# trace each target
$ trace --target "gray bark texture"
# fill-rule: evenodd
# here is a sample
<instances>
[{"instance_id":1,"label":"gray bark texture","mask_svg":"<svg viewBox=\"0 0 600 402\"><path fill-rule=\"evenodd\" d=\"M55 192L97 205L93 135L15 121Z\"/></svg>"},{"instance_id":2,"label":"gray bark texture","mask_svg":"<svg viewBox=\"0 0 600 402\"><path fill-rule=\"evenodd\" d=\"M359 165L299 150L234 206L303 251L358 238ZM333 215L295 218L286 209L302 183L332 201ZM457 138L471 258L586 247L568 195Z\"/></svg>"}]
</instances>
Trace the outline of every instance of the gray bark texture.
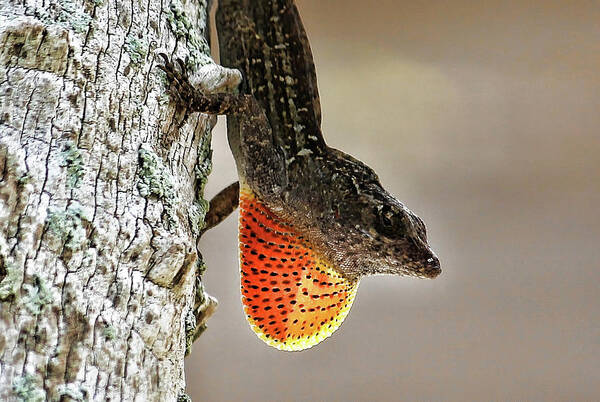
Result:
<instances>
[{"instance_id":1,"label":"gray bark texture","mask_svg":"<svg viewBox=\"0 0 600 402\"><path fill-rule=\"evenodd\" d=\"M90 0L0 0L0 400L184 400L184 356L217 302L205 293L200 278L204 266L196 244L209 205L203 198L203 187L211 168L210 133L215 118L189 113L165 94L165 76L156 66L156 48L185 61L204 90L213 91L238 84L239 74L212 63L204 34L206 26L206 2Z\"/></svg>"}]
</instances>

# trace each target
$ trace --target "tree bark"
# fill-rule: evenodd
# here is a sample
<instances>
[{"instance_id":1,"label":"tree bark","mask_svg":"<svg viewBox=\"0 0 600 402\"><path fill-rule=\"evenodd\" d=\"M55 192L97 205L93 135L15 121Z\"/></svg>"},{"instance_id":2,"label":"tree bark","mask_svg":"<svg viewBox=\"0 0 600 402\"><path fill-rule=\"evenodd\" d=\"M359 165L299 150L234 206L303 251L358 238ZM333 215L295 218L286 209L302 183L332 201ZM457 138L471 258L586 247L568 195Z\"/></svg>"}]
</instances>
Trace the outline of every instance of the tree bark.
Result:
<instances>
[{"instance_id":1,"label":"tree bark","mask_svg":"<svg viewBox=\"0 0 600 402\"><path fill-rule=\"evenodd\" d=\"M215 118L187 112L169 99L162 72L156 68L155 48L185 60L201 86L210 91L235 84L240 77L212 63L204 35L206 24L206 2L89 0L53 0L49 2L0 0L0 400L173 400L184 397L184 356L217 302L205 293L199 277L205 268L196 244L208 205L203 198L203 188L211 168L210 133Z\"/></svg>"}]
</instances>

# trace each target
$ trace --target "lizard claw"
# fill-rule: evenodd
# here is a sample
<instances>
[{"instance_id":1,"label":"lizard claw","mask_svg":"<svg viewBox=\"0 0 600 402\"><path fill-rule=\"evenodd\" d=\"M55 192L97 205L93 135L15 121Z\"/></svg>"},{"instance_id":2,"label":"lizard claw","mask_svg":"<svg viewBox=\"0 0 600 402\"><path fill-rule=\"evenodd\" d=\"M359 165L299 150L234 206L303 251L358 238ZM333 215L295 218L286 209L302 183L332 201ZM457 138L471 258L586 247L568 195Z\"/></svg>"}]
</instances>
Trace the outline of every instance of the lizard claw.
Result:
<instances>
[{"instance_id":1,"label":"lizard claw","mask_svg":"<svg viewBox=\"0 0 600 402\"><path fill-rule=\"evenodd\" d=\"M179 68L181 74L183 75L187 75L187 69L185 64L181 58L176 58L175 60Z\"/></svg>"},{"instance_id":2,"label":"lizard claw","mask_svg":"<svg viewBox=\"0 0 600 402\"><path fill-rule=\"evenodd\" d=\"M166 72L169 70L172 70L172 64L170 59L166 52L166 50L162 49L157 49L154 54L163 60L157 63L157 67Z\"/></svg>"},{"instance_id":3,"label":"lizard claw","mask_svg":"<svg viewBox=\"0 0 600 402\"><path fill-rule=\"evenodd\" d=\"M164 71L167 75L168 87L169 92L181 101L189 103L196 95L199 91L191 84L188 76L184 62L179 58L175 58L175 62L165 53L162 51L157 51L155 54L163 60L157 64L157 67Z\"/></svg>"}]
</instances>

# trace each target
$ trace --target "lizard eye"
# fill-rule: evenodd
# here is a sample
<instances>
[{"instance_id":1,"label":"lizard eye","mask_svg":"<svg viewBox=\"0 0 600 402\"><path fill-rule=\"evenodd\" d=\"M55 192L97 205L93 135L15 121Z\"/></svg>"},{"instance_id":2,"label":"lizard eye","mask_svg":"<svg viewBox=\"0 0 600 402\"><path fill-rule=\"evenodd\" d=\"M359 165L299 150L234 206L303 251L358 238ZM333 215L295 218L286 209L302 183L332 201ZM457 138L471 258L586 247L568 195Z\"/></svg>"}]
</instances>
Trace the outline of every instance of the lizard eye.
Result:
<instances>
[{"instance_id":1,"label":"lizard eye","mask_svg":"<svg viewBox=\"0 0 600 402\"><path fill-rule=\"evenodd\" d=\"M376 224L378 232L388 237L397 237L399 233L398 222L397 216L394 212L391 207L387 205L382 205L384 206L379 207L376 214L377 218Z\"/></svg>"}]
</instances>

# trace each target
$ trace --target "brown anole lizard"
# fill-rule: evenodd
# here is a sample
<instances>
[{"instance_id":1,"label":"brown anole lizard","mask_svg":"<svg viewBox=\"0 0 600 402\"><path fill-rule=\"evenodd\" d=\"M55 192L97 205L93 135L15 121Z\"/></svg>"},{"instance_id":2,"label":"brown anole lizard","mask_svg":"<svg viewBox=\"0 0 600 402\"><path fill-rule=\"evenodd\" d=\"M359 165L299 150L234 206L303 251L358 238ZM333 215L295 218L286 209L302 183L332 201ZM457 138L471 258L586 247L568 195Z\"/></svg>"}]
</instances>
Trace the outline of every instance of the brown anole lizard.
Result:
<instances>
[{"instance_id":1,"label":"brown anole lizard","mask_svg":"<svg viewBox=\"0 0 600 402\"><path fill-rule=\"evenodd\" d=\"M309 43L293 0L220 0L217 20L222 64L241 70L244 80L239 93L203 94L191 84L183 68L172 63L165 57L164 68L171 84L171 90L190 111L228 115L228 138L237 166L239 181L212 199L206 225L213 226L235 208L239 195L240 213L239 231L242 299L248 320L256 334L268 344L282 350L300 350L313 346L332 334L339 326L349 311L361 277L368 275L387 274L434 278L441 272L438 259L427 243L426 230L423 221L383 188L373 170L353 157L326 145L321 132L320 108L316 77Z\"/></svg>"}]
</instances>

